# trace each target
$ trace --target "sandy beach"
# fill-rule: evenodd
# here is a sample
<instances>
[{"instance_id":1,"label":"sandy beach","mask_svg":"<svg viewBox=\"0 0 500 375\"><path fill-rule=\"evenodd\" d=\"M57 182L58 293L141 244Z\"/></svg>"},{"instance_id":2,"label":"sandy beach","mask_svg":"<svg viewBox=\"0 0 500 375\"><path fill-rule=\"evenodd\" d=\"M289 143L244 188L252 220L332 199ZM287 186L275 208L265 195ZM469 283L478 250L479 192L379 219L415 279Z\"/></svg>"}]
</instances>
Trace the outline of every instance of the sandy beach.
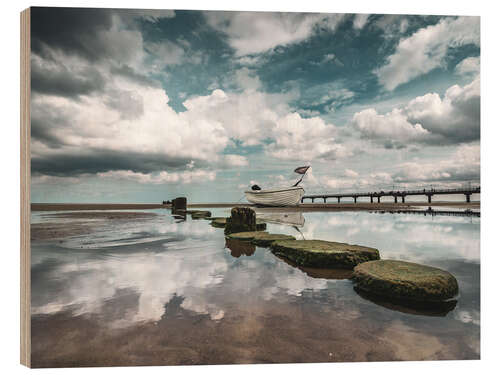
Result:
<instances>
[{"instance_id":1,"label":"sandy beach","mask_svg":"<svg viewBox=\"0 0 500 375\"><path fill-rule=\"evenodd\" d=\"M296 210L301 211L324 210L406 210L421 207L446 207L480 209L480 202L441 202L437 201L429 204L425 202L397 203L388 202L386 203L367 203L363 202L357 203L304 203L293 207L279 208L273 207L264 209L281 210ZM113 210L148 209L171 208L170 204L159 204L125 203L121 204L111 203L101 203L97 204L87 203L31 203L31 211L66 211L89 210ZM187 208L220 208L240 206L243 207L251 207L254 205L242 203L188 203Z\"/></svg>"}]
</instances>

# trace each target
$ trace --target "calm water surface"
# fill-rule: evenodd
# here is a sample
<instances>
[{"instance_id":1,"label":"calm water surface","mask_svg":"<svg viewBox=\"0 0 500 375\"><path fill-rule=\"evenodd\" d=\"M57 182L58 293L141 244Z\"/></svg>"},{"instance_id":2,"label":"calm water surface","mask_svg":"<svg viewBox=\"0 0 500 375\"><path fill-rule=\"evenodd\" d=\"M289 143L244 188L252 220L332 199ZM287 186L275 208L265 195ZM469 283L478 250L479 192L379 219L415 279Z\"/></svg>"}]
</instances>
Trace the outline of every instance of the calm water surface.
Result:
<instances>
[{"instance_id":1,"label":"calm water surface","mask_svg":"<svg viewBox=\"0 0 500 375\"><path fill-rule=\"evenodd\" d=\"M177 220L166 210L155 210L157 216L136 220L71 219L50 217L47 213L32 213L32 223L91 223L93 230L90 234L45 241L32 241L32 360L35 367L60 366L296 362L449 359L479 359L480 307L480 218L357 212L319 212L266 215L268 232L292 234L298 239L321 239L370 246L379 249L382 259L399 259L438 267L453 273L459 282L460 294L456 306L449 312L421 310L369 299L356 293L346 271L301 269L274 256L268 249L244 245L226 244L222 229L212 228L207 220ZM229 216L227 209L214 209L211 216Z\"/></svg>"}]
</instances>

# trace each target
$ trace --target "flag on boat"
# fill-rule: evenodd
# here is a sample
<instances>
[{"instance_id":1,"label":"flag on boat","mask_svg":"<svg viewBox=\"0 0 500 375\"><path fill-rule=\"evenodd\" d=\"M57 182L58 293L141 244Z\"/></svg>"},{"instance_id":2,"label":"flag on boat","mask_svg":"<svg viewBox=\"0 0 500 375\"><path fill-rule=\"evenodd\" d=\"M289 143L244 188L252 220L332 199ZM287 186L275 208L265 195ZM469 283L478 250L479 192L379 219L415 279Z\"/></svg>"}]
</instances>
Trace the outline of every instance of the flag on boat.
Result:
<instances>
[{"instance_id":1,"label":"flag on boat","mask_svg":"<svg viewBox=\"0 0 500 375\"><path fill-rule=\"evenodd\" d=\"M295 173L301 174L305 174L306 172L310 167L311 166L301 166L303 167L299 167L294 170Z\"/></svg>"}]
</instances>

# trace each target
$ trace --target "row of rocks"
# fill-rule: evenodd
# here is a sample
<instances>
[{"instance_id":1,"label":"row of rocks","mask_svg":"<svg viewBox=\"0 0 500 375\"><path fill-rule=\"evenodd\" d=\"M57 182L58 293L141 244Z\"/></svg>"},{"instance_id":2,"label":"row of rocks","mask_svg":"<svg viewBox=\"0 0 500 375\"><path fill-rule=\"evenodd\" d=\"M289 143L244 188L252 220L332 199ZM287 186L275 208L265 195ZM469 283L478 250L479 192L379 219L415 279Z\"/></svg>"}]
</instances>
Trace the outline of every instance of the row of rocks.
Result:
<instances>
[{"instance_id":1,"label":"row of rocks","mask_svg":"<svg viewBox=\"0 0 500 375\"><path fill-rule=\"evenodd\" d=\"M273 253L279 257L290 261L298 267L313 269L338 269L353 270L352 279L355 283L355 288L358 293L382 298L395 298L402 302L406 301L424 303L445 303L447 307L456 305L456 301L448 301L458 294L458 284L456 278L448 272L440 269L419 264L395 260L380 260L380 255L377 249L369 247L336 242L317 240L296 240L293 236L265 232L265 223L257 221L254 210L244 207L236 207L231 210L231 218L218 217L210 218L212 227L225 228L226 242L232 244L232 248L237 249L239 241L241 251L236 250L234 254L253 254L252 248L243 243L250 243L257 246L270 248Z\"/></svg>"}]
</instances>

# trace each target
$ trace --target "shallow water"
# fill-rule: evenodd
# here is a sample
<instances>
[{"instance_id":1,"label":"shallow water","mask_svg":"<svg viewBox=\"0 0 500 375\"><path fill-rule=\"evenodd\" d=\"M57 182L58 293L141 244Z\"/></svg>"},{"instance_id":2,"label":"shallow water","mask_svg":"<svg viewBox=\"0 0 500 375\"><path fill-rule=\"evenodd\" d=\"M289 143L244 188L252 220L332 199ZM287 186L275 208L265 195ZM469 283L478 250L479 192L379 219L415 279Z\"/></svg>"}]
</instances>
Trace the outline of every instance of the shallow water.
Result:
<instances>
[{"instance_id":1,"label":"shallow water","mask_svg":"<svg viewBox=\"0 0 500 375\"><path fill-rule=\"evenodd\" d=\"M290 234L299 239L321 239L369 246L379 249L382 259L400 259L438 267L451 272L458 279L460 291L456 306L449 311L436 311L400 306L389 301L379 301L357 293L345 270L319 270L296 267L275 256L267 249L246 245L227 248L222 229L212 228L207 220L179 220L172 217L169 210L147 210L158 215L150 218L119 220L91 219L92 229L90 234L45 241L32 241L32 364L36 367L107 365L242 363L449 359L479 359L480 305L480 283L479 218L360 212L316 212L273 215L267 227L268 232ZM32 222L83 223L84 219L55 218L45 212L32 214ZM212 216L229 216L228 209L212 209Z\"/></svg>"}]
</instances>

